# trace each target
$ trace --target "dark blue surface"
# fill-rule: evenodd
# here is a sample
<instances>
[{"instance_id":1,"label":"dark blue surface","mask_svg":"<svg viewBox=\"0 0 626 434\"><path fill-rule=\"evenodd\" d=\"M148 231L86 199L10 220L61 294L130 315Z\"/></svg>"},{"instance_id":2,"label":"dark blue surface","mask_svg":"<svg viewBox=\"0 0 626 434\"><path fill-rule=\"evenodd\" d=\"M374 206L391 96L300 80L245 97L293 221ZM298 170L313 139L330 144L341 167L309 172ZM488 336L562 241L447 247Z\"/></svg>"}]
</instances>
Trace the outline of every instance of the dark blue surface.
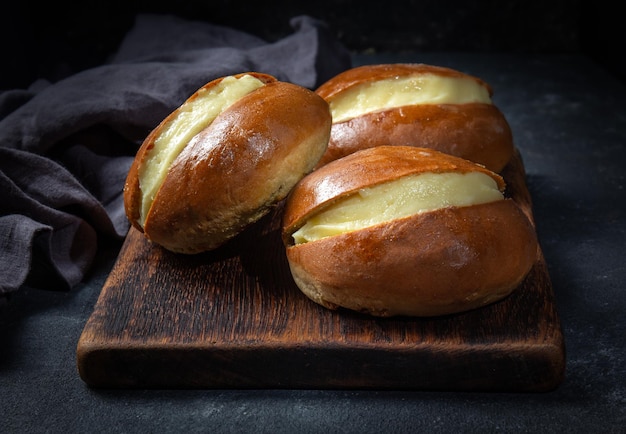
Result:
<instances>
[{"instance_id":1,"label":"dark blue surface","mask_svg":"<svg viewBox=\"0 0 626 434\"><path fill-rule=\"evenodd\" d=\"M25 288L0 309L0 431L13 432L205 432L625 432L626 418L626 256L623 251L626 244L626 87L587 58L579 55L446 54L431 54L355 56L355 64L409 61L448 66L479 76L491 84L495 92L494 99L510 123L525 164L539 237L551 275L566 342L567 364L565 381L554 392L534 394L383 391L197 390L89 390L77 375L75 353L76 345L119 247L103 248L99 263L87 281L68 293Z\"/></svg>"}]
</instances>

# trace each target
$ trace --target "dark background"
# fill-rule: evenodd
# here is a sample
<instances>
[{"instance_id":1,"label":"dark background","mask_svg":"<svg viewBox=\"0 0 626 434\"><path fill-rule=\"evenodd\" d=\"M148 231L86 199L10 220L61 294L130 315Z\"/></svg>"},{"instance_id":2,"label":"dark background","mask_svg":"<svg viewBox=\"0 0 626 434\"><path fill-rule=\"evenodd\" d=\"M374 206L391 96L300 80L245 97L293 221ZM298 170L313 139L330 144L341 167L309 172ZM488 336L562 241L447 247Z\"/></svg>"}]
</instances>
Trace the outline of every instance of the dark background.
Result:
<instances>
[{"instance_id":1,"label":"dark background","mask_svg":"<svg viewBox=\"0 0 626 434\"><path fill-rule=\"evenodd\" d=\"M33 0L10 0L0 7L0 90L28 86L38 77L52 81L103 62L115 51L139 12L167 13L239 28L271 41L291 32L288 18L305 13L326 21L341 41L355 53L407 52L403 55L353 56L367 61L404 60L444 65L482 77L496 88L497 103L507 117L525 161L539 235L549 268L566 342L567 370L564 383L552 393L457 393L417 391L306 390L146 390L98 391L87 388L76 373L76 344L120 249L116 246L99 251L97 267L73 292L27 289L17 291L0 323L0 432L168 432L361 433L374 432L483 433L625 433L626 419L626 354L624 246L626 242L626 146L626 93L624 16L606 0L544 1L415 1L371 3L351 0L295 2L201 1L76 3L72 8L56 1L33 6Z\"/></svg>"},{"instance_id":2,"label":"dark background","mask_svg":"<svg viewBox=\"0 0 626 434\"><path fill-rule=\"evenodd\" d=\"M227 26L243 30L269 41L278 39L292 32L288 20L295 15L306 14L325 21L347 48L354 52L442 52L581 53L587 54L621 80L626 80L626 43L624 15L618 12L619 2L604 0L560 0L458 1L417 0L365 2L361 0L324 0L301 2L283 0L271 2L239 0L148 1L56 2L37 4L31 0L6 4L0 19L0 39L3 49L0 77L0 90L27 87L38 77L54 81L81 70L101 64L116 50L125 33L129 30L137 13L166 13Z\"/></svg>"}]
</instances>

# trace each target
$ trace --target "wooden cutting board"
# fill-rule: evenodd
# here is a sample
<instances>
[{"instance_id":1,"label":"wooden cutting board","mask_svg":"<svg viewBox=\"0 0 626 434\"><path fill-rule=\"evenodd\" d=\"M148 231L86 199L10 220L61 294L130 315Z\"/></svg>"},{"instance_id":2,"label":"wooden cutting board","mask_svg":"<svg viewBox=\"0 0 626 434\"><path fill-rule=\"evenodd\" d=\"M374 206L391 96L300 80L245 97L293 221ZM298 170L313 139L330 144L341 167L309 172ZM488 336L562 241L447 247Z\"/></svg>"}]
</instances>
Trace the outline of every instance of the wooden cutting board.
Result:
<instances>
[{"instance_id":1,"label":"wooden cutting board","mask_svg":"<svg viewBox=\"0 0 626 434\"><path fill-rule=\"evenodd\" d=\"M563 378L565 366L565 347L551 284L543 254L539 249L536 263L524 282L505 300L470 312L438 318L375 318L348 311L330 311L310 301L298 289L292 280L280 238L280 208L216 251L192 256L175 255L150 244L138 231L131 229L76 347L79 376L90 386L112 388L333 388L504 391L548 391L558 386ZM531 199L525 184L525 174L521 158L518 154L502 175L508 183L508 192L531 216Z\"/></svg>"}]
</instances>

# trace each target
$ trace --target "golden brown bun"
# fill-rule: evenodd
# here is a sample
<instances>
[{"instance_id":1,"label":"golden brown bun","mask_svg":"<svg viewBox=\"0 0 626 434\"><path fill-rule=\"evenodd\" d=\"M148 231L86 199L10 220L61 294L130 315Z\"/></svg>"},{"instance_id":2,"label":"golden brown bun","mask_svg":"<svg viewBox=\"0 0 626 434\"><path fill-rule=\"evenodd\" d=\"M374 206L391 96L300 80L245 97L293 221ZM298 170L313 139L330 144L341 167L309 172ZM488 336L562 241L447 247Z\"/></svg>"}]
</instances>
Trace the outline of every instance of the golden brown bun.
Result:
<instances>
[{"instance_id":1,"label":"golden brown bun","mask_svg":"<svg viewBox=\"0 0 626 434\"><path fill-rule=\"evenodd\" d=\"M319 166L361 149L384 145L399 145L431 148L479 163L494 171L499 173L512 158L514 149L512 133L509 124L500 110L494 104L478 103L465 103L463 104L423 104L409 105L368 113L343 121L333 123L328 149L320 161ZM431 74L456 78L469 78L485 88L491 97L493 92L490 86L478 78L447 68L421 64L384 64L380 65L366 65L348 70L332 78L315 91L330 103L340 94L356 86L395 77Z\"/></svg>"},{"instance_id":2,"label":"golden brown bun","mask_svg":"<svg viewBox=\"0 0 626 434\"><path fill-rule=\"evenodd\" d=\"M518 287L537 259L538 247L535 230L525 214L512 199L507 199L471 206L440 208L362 229L295 245L291 235L317 212L337 199L363 187L393 180L410 174L479 171L490 174L502 188L504 183L498 175L468 161L431 150L412 147L382 146L357 152L328 164L302 179L292 191L286 202L283 226L283 236L288 260L294 280L303 293L316 302L331 309L342 307L378 316L435 316L470 310L502 299Z\"/></svg>"},{"instance_id":3,"label":"golden brown bun","mask_svg":"<svg viewBox=\"0 0 626 434\"><path fill-rule=\"evenodd\" d=\"M139 150L127 178L124 194L126 212L131 223L151 240L171 251L191 254L213 249L221 245L268 212L272 206L284 198L292 187L316 165L326 148L330 132L331 118L327 103L312 91L293 84L279 81L265 74L247 73L264 81L264 85L239 99L220 113L209 125L191 139L172 164L152 203L143 226L139 222L142 197L138 176L140 166L147 159L156 139L167 120L178 115L178 109L168 116L146 139ZM223 79L218 79L204 86L210 88ZM196 98L197 92L189 98Z\"/></svg>"}]
</instances>

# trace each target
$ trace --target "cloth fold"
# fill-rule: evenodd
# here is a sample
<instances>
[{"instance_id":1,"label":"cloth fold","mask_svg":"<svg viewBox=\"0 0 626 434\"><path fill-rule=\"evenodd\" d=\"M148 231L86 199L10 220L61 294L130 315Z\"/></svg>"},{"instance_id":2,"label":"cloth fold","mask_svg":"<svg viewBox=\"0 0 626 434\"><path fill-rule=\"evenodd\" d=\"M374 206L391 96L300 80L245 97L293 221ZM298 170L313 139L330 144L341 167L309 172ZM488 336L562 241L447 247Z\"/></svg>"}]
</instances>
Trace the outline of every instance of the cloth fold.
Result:
<instances>
[{"instance_id":1,"label":"cloth fold","mask_svg":"<svg viewBox=\"0 0 626 434\"><path fill-rule=\"evenodd\" d=\"M0 295L14 292L25 284L34 284L44 278L46 289L69 289L82 280L96 254L99 240L104 238L123 239L129 227L123 208L122 189L128 169L140 144L150 130L202 85L217 77L248 71L265 72L287 81L313 89L334 75L350 67L350 54L333 36L324 23L309 16L294 17L290 23L294 31L282 39L271 43L237 30L167 15L137 15L134 27L130 30L108 63L70 76L56 83L36 82L27 90L11 90L0 94L0 182L2 186L0 202Z\"/></svg>"}]
</instances>

